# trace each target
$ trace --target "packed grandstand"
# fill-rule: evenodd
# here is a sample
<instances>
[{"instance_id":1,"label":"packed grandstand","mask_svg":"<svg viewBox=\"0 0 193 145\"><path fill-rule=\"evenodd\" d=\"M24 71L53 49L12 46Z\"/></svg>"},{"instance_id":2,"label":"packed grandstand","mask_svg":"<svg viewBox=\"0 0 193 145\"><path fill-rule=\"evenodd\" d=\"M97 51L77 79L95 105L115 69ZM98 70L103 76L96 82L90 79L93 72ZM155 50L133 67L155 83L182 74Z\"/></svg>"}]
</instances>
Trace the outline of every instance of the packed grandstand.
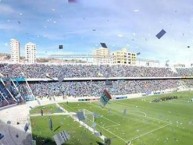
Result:
<instances>
[{"instance_id":1,"label":"packed grandstand","mask_svg":"<svg viewBox=\"0 0 193 145\"><path fill-rule=\"evenodd\" d=\"M186 87L192 85L191 80L177 79L171 79L171 77L180 77L184 78L188 76L192 76L193 72L193 68L182 68L172 69L168 67L145 67L122 65L95 65L73 64L56 65L36 64L1 64L0 67L1 78L0 89L0 107L4 106L19 102L23 100L29 100L33 95L39 97L60 96L67 97L65 96L78 97L87 97L92 96L99 97L104 88L108 88L110 93L113 95L119 95L141 93L147 93L155 91L178 88L178 87L186 85ZM107 85L106 80L107 82L108 78L111 78L112 85ZM82 78L82 80L74 80L74 78ZM45 80L49 75L50 79ZM125 77L125 79L118 79ZM154 80L150 78L155 77ZM100 78L106 78L102 80ZM56 80L53 78L57 78Z\"/></svg>"}]
</instances>

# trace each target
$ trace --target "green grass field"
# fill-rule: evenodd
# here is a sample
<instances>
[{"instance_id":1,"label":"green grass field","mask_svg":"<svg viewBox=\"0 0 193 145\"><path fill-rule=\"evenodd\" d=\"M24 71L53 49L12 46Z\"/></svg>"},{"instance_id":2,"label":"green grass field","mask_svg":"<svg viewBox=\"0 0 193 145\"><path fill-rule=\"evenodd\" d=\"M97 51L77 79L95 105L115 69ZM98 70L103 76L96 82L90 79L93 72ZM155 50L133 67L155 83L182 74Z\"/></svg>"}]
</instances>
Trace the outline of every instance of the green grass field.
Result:
<instances>
[{"instance_id":1,"label":"green grass field","mask_svg":"<svg viewBox=\"0 0 193 145\"><path fill-rule=\"evenodd\" d=\"M70 112L75 112L81 109L86 109L92 112L96 113L101 117L94 119L97 125L95 130L102 132L102 134L112 140L112 145L124 145L130 140L132 145L191 145L193 144L192 136L193 134L193 102L190 101L193 97L193 92L179 92L175 93L161 95L151 96L141 98L125 100L116 101L112 101L104 108L100 107L99 102L89 103L78 102L76 103L61 103L60 105L66 110ZM52 116L54 124L54 128L58 128L55 132L49 130L48 123L48 116L40 117L31 117L32 129L34 139L36 139L38 145L45 143L44 139L50 140L50 144L54 144L51 140L53 135L58 132L64 130L68 131L71 136L71 138L66 145L91 145L89 144L97 145L96 141L102 141L93 134L82 127L80 127L79 123L73 121L73 119L68 116ZM168 96L174 96L178 96L178 99L165 101L156 103L151 101L158 97ZM55 104L43 108L47 110L46 112L53 113L58 109ZM40 108L36 108L30 112L33 113L39 113ZM126 114L123 113L125 109L128 110Z\"/></svg>"},{"instance_id":2,"label":"green grass field","mask_svg":"<svg viewBox=\"0 0 193 145\"><path fill-rule=\"evenodd\" d=\"M49 114L55 113L59 112L59 110L56 105L50 104L52 105L41 106L37 106L39 107L33 108L34 109L30 110L30 114L36 114L40 113L40 110L43 109L44 113Z\"/></svg>"}]
</instances>

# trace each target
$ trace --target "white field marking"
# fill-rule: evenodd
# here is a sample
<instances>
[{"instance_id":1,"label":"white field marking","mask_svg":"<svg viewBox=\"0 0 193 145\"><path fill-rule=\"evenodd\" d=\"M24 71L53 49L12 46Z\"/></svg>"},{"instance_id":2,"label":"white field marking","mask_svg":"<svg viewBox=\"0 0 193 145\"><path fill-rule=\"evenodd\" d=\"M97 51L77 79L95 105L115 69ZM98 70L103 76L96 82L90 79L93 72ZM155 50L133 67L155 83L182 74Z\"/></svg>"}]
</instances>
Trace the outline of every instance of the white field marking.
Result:
<instances>
[{"instance_id":1,"label":"white field marking","mask_svg":"<svg viewBox=\"0 0 193 145\"><path fill-rule=\"evenodd\" d=\"M154 118L154 117L149 117L149 116L142 116L143 117L153 120L159 121L164 123L169 123L168 121L165 121L157 118ZM136 115L137 114L131 113L131 112L128 112L128 114L131 114L135 116L138 116L139 117L139 115ZM128 117L128 116L125 116ZM141 117L141 116L140 116Z\"/></svg>"},{"instance_id":2,"label":"white field marking","mask_svg":"<svg viewBox=\"0 0 193 145\"><path fill-rule=\"evenodd\" d=\"M120 124L114 121L103 116L102 115L103 118L117 125L111 125L106 127L119 126ZM67 106L70 108L79 108L77 107L71 107ZM88 111L90 111L89 109Z\"/></svg>"},{"instance_id":3,"label":"white field marking","mask_svg":"<svg viewBox=\"0 0 193 145\"><path fill-rule=\"evenodd\" d=\"M140 113L144 115L146 118L147 116L147 114L145 112L141 111L133 111L132 109L132 112ZM131 114L133 113L128 112Z\"/></svg>"},{"instance_id":4,"label":"white field marking","mask_svg":"<svg viewBox=\"0 0 193 145\"><path fill-rule=\"evenodd\" d=\"M117 125L110 125L106 127L116 126L119 126L121 124L119 123L118 123L112 120L107 118L107 117L102 116L103 118L107 120L112 122L113 123Z\"/></svg>"},{"instance_id":5,"label":"white field marking","mask_svg":"<svg viewBox=\"0 0 193 145\"><path fill-rule=\"evenodd\" d=\"M110 131L105 128L101 126L98 126L102 128L111 134L118 138L126 143L127 143L127 141L119 136Z\"/></svg>"},{"instance_id":6,"label":"white field marking","mask_svg":"<svg viewBox=\"0 0 193 145\"><path fill-rule=\"evenodd\" d=\"M158 128L157 128L145 133L138 136L129 140L130 141L136 140L137 139L141 137L149 134L156 131L161 129L167 126L172 124L173 123L169 123L165 125Z\"/></svg>"},{"instance_id":7,"label":"white field marking","mask_svg":"<svg viewBox=\"0 0 193 145\"><path fill-rule=\"evenodd\" d=\"M73 115L70 115L71 118L75 121L79 123L79 124L87 129L92 133L96 132L95 129L94 129L83 122L78 120L77 118L73 117ZM57 103L56 104L56 105L62 107L60 108L68 113L68 111L66 110ZM99 137L100 139L104 140L106 137L103 135Z\"/></svg>"},{"instance_id":8,"label":"white field marking","mask_svg":"<svg viewBox=\"0 0 193 145\"><path fill-rule=\"evenodd\" d=\"M68 105L67 105L64 107L70 108L72 110L76 109L80 109L80 107L71 107Z\"/></svg>"},{"instance_id":9,"label":"white field marking","mask_svg":"<svg viewBox=\"0 0 193 145\"><path fill-rule=\"evenodd\" d=\"M66 110L57 103L55 103L56 106L60 108L63 112L69 112Z\"/></svg>"},{"instance_id":10,"label":"white field marking","mask_svg":"<svg viewBox=\"0 0 193 145\"><path fill-rule=\"evenodd\" d=\"M102 117L107 120L112 122L113 123L117 125L121 125L120 124L112 120L107 118L108 117L104 117L104 114ZM91 112L93 112L88 109L87 110ZM97 107L99 107L98 105ZM77 108L77 107L76 106L76 108Z\"/></svg>"},{"instance_id":11,"label":"white field marking","mask_svg":"<svg viewBox=\"0 0 193 145\"><path fill-rule=\"evenodd\" d=\"M147 118L154 120L160 121L166 123L170 123L167 121L165 121L157 118L151 117L148 116L148 118L147 115L144 111L143 113L145 116L145 118ZM117 103L117 104L121 104L120 105L128 107L129 106L126 105L121 103ZM132 114L136 116L140 116L135 114L133 114L135 113L127 112L128 114ZM135 112L141 112L142 113L142 111L132 111ZM115 102L115 104L116 104L116 103ZM129 109L130 108L128 108L128 109Z\"/></svg>"},{"instance_id":12,"label":"white field marking","mask_svg":"<svg viewBox=\"0 0 193 145\"><path fill-rule=\"evenodd\" d=\"M64 115L73 115L77 114L73 112L70 112L66 113L59 113L47 114L42 115L44 116L51 116ZM36 116L41 116L41 114L32 114L30 115L31 117Z\"/></svg>"},{"instance_id":13,"label":"white field marking","mask_svg":"<svg viewBox=\"0 0 193 145\"><path fill-rule=\"evenodd\" d=\"M116 124L118 125L113 125L105 126L105 128L109 128L117 126L120 126L120 124Z\"/></svg>"},{"instance_id":14,"label":"white field marking","mask_svg":"<svg viewBox=\"0 0 193 145\"><path fill-rule=\"evenodd\" d=\"M141 111L138 112L142 112L140 113L144 114L145 117L147 117L147 114L145 112Z\"/></svg>"},{"instance_id":15,"label":"white field marking","mask_svg":"<svg viewBox=\"0 0 193 145\"><path fill-rule=\"evenodd\" d=\"M121 125L120 124L116 122L111 120L112 119L105 118L107 117L101 116L104 118L109 121L110 121L115 124L117 125Z\"/></svg>"},{"instance_id":16,"label":"white field marking","mask_svg":"<svg viewBox=\"0 0 193 145\"><path fill-rule=\"evenodd\" d=\"M146 113L141 111L136 111L141 113L144 114L145 117L147 117ZM109 121L111 121L117 124L117 126L120 125L122 125L118 123L111 120ZM103 118L105 118L109 120L109 119L105 117ZM138 116L136 114L133 115ZM129 113L132 114L134 113ZM98 105L97 107L99 107ZM127 115L126 117L128 117ZM111 124L110 126L112 126ZM120 115L120 114L119 113L119 115ZM167 121L167 123L168 123L168 122ZM113 124L113 126L114 126L114 125Z\"/></svg>"},{"instance_id":17,"label":"white field marking","mask_svg":"<svg viewBox=\"0 0 193 145\"><path fill-rule=\"evenodd\" d=\"M164 123L168 123L170 122L166 121L156 118L150 117L149 116L147 117L147 114L144 112L143 111L144 116L142 116L142 117L148 118L152 120L155 120L160 121ZM135 116L139 117L140 115L135 114L137 113L128 112L126 113L131 114ZM131 110L131 111L136 112L141 112L142 114L142 111L135 111ZM130 116L125 116L128 117Z\"/></svg>"},{"instance_id":18,"label":"white field marking","mask_svg":"<svg viewBox=\"0 0 193 145\"><path fill-rule=\"evenodd\" d=\"M159 121L165 123L167 123L168 125L169 121L165 121L157 118L151 117L148 116L147 118L147 115L144 111L143 114L146 116L141 116L152 120L154 120ZM138 117L141 115L137 115L134 113L128 112L126 113L131 114ZM117 104L123 105L121 106L126 106L128 109L128 106L124 104L118 103ZM131 110L131 111L136 112L141 112L142 113L142 111L135 111ZM117 112L116 111L115 109L114 112L115 112L117 113L118 112L119 116L120 115L118 111ZM98 107L100 106L96 106L94 107ZM130 116L126 116L127 118ZM115 102L115 104L116 104L116 103Z\"/></svg>"},{"instance_id":19,"label":"white field marking","mask_svg":"<svg viewBox=\"0 0 193 145\"><path fill-rule=\"evenodd\" d=\"M168 121L163 121L163 120L151 117L147 117L147 116L144 118L151 118L149 119L160 121L164 123L167 123L167 125L165 125L162 127L160 127L149 132L145 133L145 136L147 134L155 131L167 126L171 124L172 123L166 122ZM113 111L119 115L121 115L119 113L114 110ZM114 135L116 135L111 132L107 130L109 132ZM134 115L138 117L139 117L139 115L137 116L135 113ZM100 126L101 127L106 130L104 127ZM98 107L100 106L96 106L94 107ZM142 133L142 135L140 137L144 135ZM128 117L130 116L125 116ZM144 116L143 115L143 117L144 117ZM119 136L119 138L120 138L120 137ZM139 137L138 136L138 138L139 138ZM123 140L123 139L122 138L122 140ZM131 141L132 141L132 140L131 139Z\"/></svg>"}]
</instances>

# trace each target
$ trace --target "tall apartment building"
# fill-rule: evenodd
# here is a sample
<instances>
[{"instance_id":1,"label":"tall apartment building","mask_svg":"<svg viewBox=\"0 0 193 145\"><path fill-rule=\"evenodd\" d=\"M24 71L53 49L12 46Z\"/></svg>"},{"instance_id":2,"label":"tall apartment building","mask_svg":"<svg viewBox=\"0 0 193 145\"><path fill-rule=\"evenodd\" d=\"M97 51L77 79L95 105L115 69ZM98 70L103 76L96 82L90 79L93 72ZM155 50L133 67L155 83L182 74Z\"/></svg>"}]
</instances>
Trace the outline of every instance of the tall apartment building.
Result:
<instances>
[{"instance_id":1,"label":"tall apartment building","mask_svg":"<svg viewBox=\"0 0 193 145\"><path fill-rule=\"evenodd\" d=\"M36 59L36 44L30 42L26 44L25 47L25 53L26 61L29 63L35 63Z\"/></svg>"},{"instance_id":2,"label":"tall apartment building","mask_svg":"<svg viewBox=\"0 0 193 145\"><path fill-rule=\"evenodd\" d=\"M94 62L97 63L102 64L106 64L111 63L111 61L110 52L108 48L104 48L102 47L97 49L96 49L93 54L94 56Z\"/></svg>"},{"instance_id":3,"label":"tall apartment building","mask_svg":"<svg viewBox=\"0 0 193 145\"><path fill-rule=\"evenodd\" d=\"M11 39L10 42L11 56L11 61L15 63L19 63L20 61L20 42L15 39Z\"/></svg>"},{"instance_id":4,"label":"tall apartment building","mask_svg":"<svg viewBox=\"0 0 193 145\"><path fill-rule=\"evenodd\" d=\"M134 53L129 52L126 48L123 48L123 49L113 52L112 55L113 63L116 64L130 64L135 65L136 63L136 54Z\"/></svg>"}]
</instances>

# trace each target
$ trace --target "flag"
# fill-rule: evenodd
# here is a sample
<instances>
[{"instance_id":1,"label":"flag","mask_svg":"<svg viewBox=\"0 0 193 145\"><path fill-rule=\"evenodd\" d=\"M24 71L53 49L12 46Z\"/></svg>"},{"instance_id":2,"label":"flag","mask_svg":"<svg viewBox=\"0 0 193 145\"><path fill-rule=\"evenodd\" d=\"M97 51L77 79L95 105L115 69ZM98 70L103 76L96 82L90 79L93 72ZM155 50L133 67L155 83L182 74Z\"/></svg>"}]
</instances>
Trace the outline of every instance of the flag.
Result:
<instances>
[{"instance_id":1,"label":"flag","mask_svg":"<svg viewBox=\"0 0 193 145\"><path fill-rule=\"evenodd\" d=\"M24 131L27 132L29 128L29 124L27 122L24 127Z\"/></svg>"},{"instance_id":2,"label":"flag","mask_svg":"<svg viewBox=\"0 0 193 145\"><path fill-rule=\"evenodd\" d=\"M63 132L59 132L59 133L54 135L53 137L57 145L60 145L66 142L70 139L70 135L65 131L61 131Z\"/></svg>"},{"instance_id":3,"label":"flag","mask_svg":"<svg viewBox=\"0 0 193 145\"><path fill-rule=\"evenodd\" d=\"M100 101L103 106L104 106L108 103L111 98L112 100L112 98L108 91L105 89L103 92L103 93L100 98Z\"/></svg>"},{"instance_id":4,"label":"flag","mask_svg":"<svg viewBox=\"0 0 193 145\"><path fill-rule=\"evenodd\" d=\"M63 49L63 45L59 45L59 49Z\"/></svg>"},{"instance_id":5,"label":"flag","mask_svg":"<svg viewBox=\"0 0 193 145\"><path fill-rule=\"evenodd\" d=\"M4 135L0 133L0 141L4 136Z\"/></svg>"},{"instance_id":6,"label":"flag","mask_svg":"<svg viewBox=\"0 0 193 145\"><path fill-rule=\"evenodd\" d=\"M137 55L140 55L140 52L138 52Z\"/></svg>"},{"instance_id":7,"label":"flag","mask_svg":"<svg viewBox=\"0 0 193 145\"><path fill-rule=\"evenodd\" d=\"M107 45L104 43L100 43L103 48L107 48Z\"/></svg>"},{"instance_id":8,"label":"flag","mask_svg":"<svg viewBox=\"0 0 193 145\"><path fill-rule=\"evenodd\" d=\"M166 31L163 29L155 36L159 39L164 35L165 35Z\"/></svg>"}]
</instances>

